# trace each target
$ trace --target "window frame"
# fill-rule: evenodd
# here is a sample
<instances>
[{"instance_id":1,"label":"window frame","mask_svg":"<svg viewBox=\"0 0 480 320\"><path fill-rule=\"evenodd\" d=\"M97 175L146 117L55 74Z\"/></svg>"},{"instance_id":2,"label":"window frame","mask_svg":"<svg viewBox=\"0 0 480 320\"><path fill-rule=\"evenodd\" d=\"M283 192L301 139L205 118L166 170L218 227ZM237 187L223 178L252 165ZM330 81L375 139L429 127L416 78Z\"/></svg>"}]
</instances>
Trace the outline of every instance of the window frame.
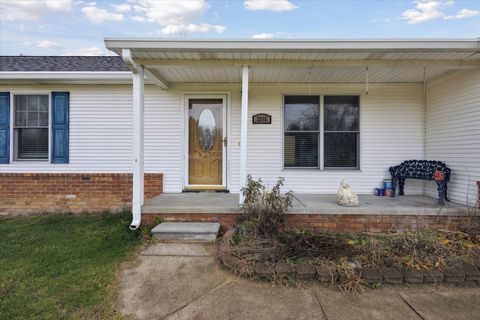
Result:
<instances>
[{"instance_id":1,"label":"window frame","mask_svg":"<svg viewBox=\"0 0 480 320\"><path fill-rule=\"evenodd\" d=\"M322 126L323 124L321 120L322 118L321 113L322 115L322 99L323 101L322 95L318 94L302 94L290 93L288 94L282 94L282 120L281 118L282 124L282 153L281 157L282 161L282 166L283 170L321 170L323 161L322 157L323 153L321 149L321 145L320 141L322 138ZM319 137L318 138L318 142L319 146L318 151L318 166L308 167L295 167L291 166L287 167L285 165L285 135L287 132L285 129L285 96L314 96L319 98L319 130L299 131L287 131L290 132L301 132L318 133Z\"/></svg>"},{"instance_id":2,"label":"window frame","mask_svg":"<svg viewBox=\"0 0 480 320\"><path fill-rule=\"evenodd\" d=\"M52 120L51 91L12 91L10 94L10 151L10 164L26 164L33 163L37 164L42 163L51 163L51 158L52 136L51 132L52 124ZM48 159L16 159L15 154L17 153L14 138L15 128L15 96L20 96L23 95L42 95L48 97L48 137Z\"/></svg>"},{"instance_id":3,"label":"window frame","mask_svg":"<svg viewBox=\"0 0 480 320\"><path fill-rule=\"evenodd\" d=\"M353 167L327 167L323 166L323 170L360 170L360 159L361 159L360 155L361 151L360 152L361 146L361 95L349 94L338 94L335 93L331 94L326 94L322 95L322 107L324 104L324 100L325 96L339 96L358 97L358 131L325 131L322 127L322 137L324 143L324 137L325 133L357 133L357 153L356 158L357 166ZM323 107L323 119L325 119L325 108ZM324 153L324 145L322 145L322 153ZM321 160L324 161L323 155ZM324 120L322 123L324 124Z\"/></svg>"},{"instance_id":4,"label":"window frame","mask_svg":"<svg viewBox=\"0 0 480 320\"><path fill-rule=\"evenodd\" d=\"M316 170L323 171L362 171L362 113L363 108L362 107L363 93L357 92L352 92L346 93L335 91L331 92L327 92L321 93L314 92L308 93L299 93L295 92L291 93L281 93L281 116L282 114L281 123L281 130L282 140L281 153L282 171L302 171L300 170L312 171ZM318 96L320 101L319 108L319 146L318 151L319 163L319 167L286 167L284 158L285 146L285 96ZM357 144L357 167L324 167L324 136L325 132L324 127L324 114L325 110L324 105L324 100L325 96L354 96L358 97L359 103L358 122L359 124Z\"/></svg>"}]
</instances>

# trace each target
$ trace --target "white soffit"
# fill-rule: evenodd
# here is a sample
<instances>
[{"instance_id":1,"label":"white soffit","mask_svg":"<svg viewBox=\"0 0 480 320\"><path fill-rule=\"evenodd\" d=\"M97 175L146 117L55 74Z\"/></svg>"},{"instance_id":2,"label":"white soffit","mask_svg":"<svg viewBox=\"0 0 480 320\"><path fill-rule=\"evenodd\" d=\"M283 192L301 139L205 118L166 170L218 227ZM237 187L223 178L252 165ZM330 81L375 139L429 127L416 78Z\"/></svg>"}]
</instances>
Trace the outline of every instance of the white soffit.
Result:
<instances>
[{"instance_id":1,"label":"white soffit","mask_svg":"<svg viewBox=\"0 0 480 320\"><path fill-rule=\"evenodd\" d=\"M366 82L366 68L362 67L316 67L312 68L306 67L284 67L286 68L272 66L266 67L257 66L250 68L250 82L255 83L360 83ZM157 66L154 70L159 73L170 83L237 83L241 82L241 68L233 66L209 67L176 65L174 66ZM368 71L369 82L373 83L396 82L423 82L423 68L393 67L370 67ZM426 69L426 75L427 81L453 69L435 67Z\"/></svg>"}]
</instances>

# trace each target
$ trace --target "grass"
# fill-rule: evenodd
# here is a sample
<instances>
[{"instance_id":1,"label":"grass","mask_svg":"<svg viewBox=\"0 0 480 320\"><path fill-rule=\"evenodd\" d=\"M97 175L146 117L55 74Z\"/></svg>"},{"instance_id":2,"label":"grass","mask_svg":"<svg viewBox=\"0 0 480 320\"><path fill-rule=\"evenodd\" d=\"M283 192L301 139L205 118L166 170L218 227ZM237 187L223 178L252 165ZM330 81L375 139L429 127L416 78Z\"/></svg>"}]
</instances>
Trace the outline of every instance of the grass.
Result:
<instances>
[{"instance_id":1,"label":"grass","mask_svg":"<svg viewBox=\"0 0 480 320\"><path fill-rule=\"evenodd\" d=\"M128 231L129 214L103 214L89 215L43 215L30 217L0 218L0 319L120 319L114 308L115 291L115 279L121 263L133 257L135 250L143 240L140 232Z\"/></svg>"}]
</instances>

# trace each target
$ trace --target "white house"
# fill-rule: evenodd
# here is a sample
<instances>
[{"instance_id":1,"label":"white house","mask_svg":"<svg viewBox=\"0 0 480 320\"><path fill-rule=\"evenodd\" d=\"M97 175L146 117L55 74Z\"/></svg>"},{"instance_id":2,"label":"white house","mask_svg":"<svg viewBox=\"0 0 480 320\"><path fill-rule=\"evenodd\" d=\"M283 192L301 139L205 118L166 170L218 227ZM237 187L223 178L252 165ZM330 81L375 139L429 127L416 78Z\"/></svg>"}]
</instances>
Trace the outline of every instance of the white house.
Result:
<instances>
[{"instance_id":1,"label":"white house","mask_svg":"<svg viewBox=\"0 0 480 320\"><path fill-rule=\"evenodd\" d=\"M480 39L312 40L194 40L116 39L106 38L105 45L119 57L0 57L0 176L5 183L0 182L0 210L45 208L66 205L70 208L95 209L114 206L115 201L129 202L132 191L133 227L140 225L141 207L144 202L144 174L152 174L145 186L166 194L195 190L219 190L237 194L245 183L247 173L270 184L280 176L285 177L285 188L300 194L335 194L341 178L347 178L358 194L371 194L389 175L388 168L410 159L429 159L443 161L453 170L448 189L451 202L464 204L477 198L476 182L480 177ZM435 183L407 180L406 194L436 196ZM122 184L122 200L112 196ZM133 189L118 181L133 182ZM49 180L54 181L60 188L50 187ZM34 190L37 184L43 192Z\"/></svg>"}]
</instances>

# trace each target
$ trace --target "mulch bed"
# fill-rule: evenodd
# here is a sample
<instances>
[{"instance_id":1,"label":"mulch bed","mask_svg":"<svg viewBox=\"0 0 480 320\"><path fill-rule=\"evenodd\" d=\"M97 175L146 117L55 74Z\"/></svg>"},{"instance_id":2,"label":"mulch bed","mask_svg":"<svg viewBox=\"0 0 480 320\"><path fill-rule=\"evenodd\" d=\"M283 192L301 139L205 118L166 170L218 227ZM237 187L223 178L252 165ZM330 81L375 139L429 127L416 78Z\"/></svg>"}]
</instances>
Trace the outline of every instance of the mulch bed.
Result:
<instances>
[{"instance_id":1,"label":"mulch bed","mask_svg":"<svg viewBox=\"0 0 480 320\"><path fill-rule=\"evenodd\" d=\"M220 258L224 265L239 275L263 280L288 279L304 280L315 279L321 283L339 284L341 288L347 291L362 291L361 286L366 285L373 287L378 287L384 284L421 283L447 283L480 285L480 236L458 232L427 231L408 234L385 234L379 235L351 234L302 233L290 231L284 232L273 238L239 236L233 228L224 235L220 244Z\"/></svg>"}]
</instances>

